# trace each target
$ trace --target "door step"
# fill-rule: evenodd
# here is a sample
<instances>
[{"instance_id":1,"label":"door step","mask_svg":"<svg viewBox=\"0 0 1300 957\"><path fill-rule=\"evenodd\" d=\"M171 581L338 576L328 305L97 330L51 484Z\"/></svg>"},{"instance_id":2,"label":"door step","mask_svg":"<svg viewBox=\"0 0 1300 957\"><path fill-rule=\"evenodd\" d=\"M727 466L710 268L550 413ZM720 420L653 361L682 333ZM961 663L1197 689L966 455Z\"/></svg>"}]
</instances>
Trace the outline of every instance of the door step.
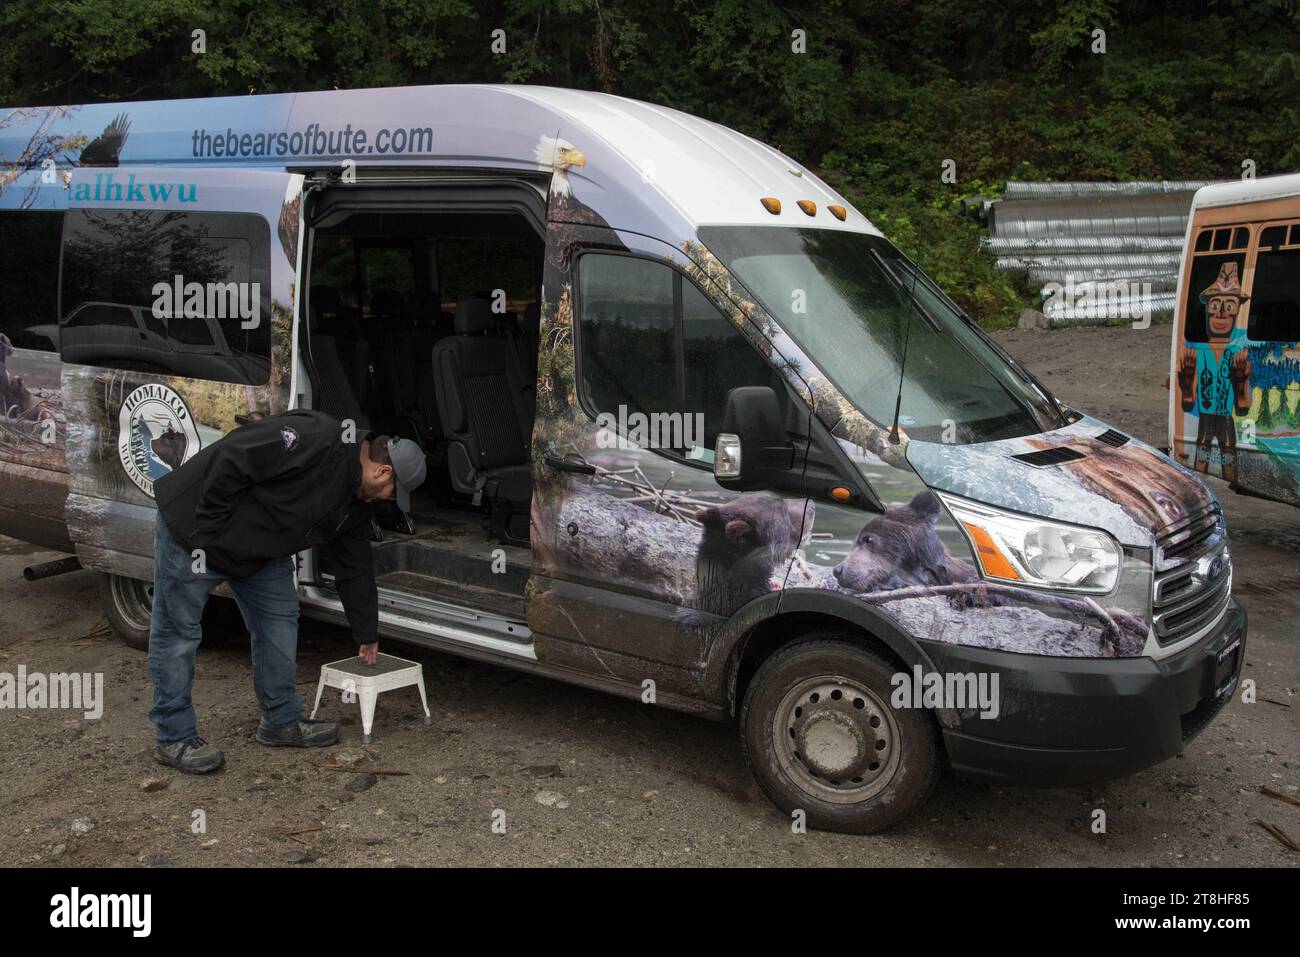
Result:
<instances>
[{"instance_id":1,"label":"door step","mask_svg":"<svg viewBox=\"0 0 1300 957\"><path fill-rule=\"evenodd\" d=\"M379 588L424 599L442 602L476 612L518 622L526 621L525 604L521 587L518 593L482 587L470 583L407 570L398 570L376 575L376 583Z\"/></svg>"}]
</instances>

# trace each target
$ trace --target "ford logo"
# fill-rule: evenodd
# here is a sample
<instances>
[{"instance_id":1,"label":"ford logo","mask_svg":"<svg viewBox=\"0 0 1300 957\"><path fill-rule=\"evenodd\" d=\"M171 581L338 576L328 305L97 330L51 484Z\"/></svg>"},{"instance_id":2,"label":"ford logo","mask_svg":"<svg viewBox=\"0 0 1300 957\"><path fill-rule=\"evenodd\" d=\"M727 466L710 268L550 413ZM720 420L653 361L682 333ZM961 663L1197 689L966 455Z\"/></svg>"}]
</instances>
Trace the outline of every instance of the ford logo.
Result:
<instances>
[{"instance_id":1,"label":"ford logo","mask_svg":"<svg viewBox=\"0 0 1300 957\"><path fill-rule=\"evenodd\" d=\"M1202 559L1198 561L1196 570L1192 574L1193 579L1202 585L1210 584L1220 578L1225 571L1226 563L1226 556L1220 554L1211 559Z\"/></svg>"}]
</instances>

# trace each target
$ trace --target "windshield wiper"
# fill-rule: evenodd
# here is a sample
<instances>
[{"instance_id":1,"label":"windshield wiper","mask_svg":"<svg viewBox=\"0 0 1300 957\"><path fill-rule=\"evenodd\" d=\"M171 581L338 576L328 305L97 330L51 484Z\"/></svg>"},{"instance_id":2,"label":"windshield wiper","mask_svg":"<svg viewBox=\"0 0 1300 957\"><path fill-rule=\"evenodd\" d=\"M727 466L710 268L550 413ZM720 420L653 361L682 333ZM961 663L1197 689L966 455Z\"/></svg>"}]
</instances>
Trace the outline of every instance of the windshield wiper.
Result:
<instances>
[{"instance_id":1,"label":"windshield wiper","mask_svg":"<svg viewBox=\"0 0 1300 957\"><path fill-rule=\"evenodd\" d=\"M1033 374L1026 369L1008 352L994 340L966 314L959 310L959 314L966 323L972 329L992 348L1002 357L1021 379L1032 386L1048 403L1056 414L1062 426L1069 425L1069 420L1059 401Z\"/></svg>"},{"instance_id":2,"label":"windshield wiper","mask_svg":"<svg viewBox=\"0 0 1300 957\"><path fill-rule=\"evenodd\" d=\"M912 317L917 308L915 296L916 270L911 268L911 283L906 290L907 300L907 322L905 326L902 354L900 358L899 379L893 418L889 434L890 444L900 445L899 426L902 393L905 380L905 372ZM902 284L880 255L875 249L870 249L869 253L886 273L902 290ZM933 326L932 317L930 321Z\"/></svg>"}]
</instances>

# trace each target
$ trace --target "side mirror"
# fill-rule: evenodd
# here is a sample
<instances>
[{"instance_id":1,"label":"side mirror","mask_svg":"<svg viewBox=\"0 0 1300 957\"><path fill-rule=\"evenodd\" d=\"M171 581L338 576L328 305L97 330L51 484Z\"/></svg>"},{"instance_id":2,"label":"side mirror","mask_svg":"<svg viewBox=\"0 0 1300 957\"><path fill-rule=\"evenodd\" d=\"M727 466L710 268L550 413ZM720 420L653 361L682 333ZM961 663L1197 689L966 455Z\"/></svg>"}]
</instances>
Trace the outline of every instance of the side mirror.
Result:
<instances>
[{"instance_id":1,"label":"side mirror","mask_svg":"<svg viewBox=\"0 0 1300 957\"><path fill-rule=\"evenodd\" d=\"M787 443L783 415L774 390L766 386L746 386L730 390L725 406L722 427L716 440L714 469L716 480L725 488L742 491L768 488L776 474L789 470L793 461L793 446Z\"/></svg>"}]
</instances>

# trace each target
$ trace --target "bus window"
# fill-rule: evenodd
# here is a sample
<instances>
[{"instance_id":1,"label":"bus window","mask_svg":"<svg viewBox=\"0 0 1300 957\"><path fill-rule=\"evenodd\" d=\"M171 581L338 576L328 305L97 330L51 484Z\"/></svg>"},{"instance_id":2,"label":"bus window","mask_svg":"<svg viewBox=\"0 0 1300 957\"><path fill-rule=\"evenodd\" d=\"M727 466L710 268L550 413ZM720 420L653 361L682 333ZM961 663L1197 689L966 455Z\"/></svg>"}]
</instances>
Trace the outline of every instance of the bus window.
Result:
<instances>
[{"instance_id":1,"label":"bus window","mask_svg":"<svg viewBox=\"0 0 1300 957\"><path fill-rule=\"evenodd\" d=\"M535 267L537 242L531 234L517 237L470 237L438 238L436 245L437 279L439 297L445 308L451 309L462 299L480 296L491 298L494 290L501 289L505 294L507 311L521 311L526 304L538 301L540 278Z\"/></svg>"},{"instance_id":2,"label":"bus window","mask_svg":"<svg viewBox=\"0 0 1300 957\"><path fill-rule=\"evenodd\" d=\"M60 346L64 361L139 371L163 370L182 376L255 385L269 381L271 350L270 229L264 217L248 213L97 209L71 209L66 215L63 242L61 307L64 318ZM122 326L136 325L136 335L122 335ZM166 324L152 323L134 321L147 315ZM178 283L182 302L175 302ZM166 285L165 297L157 290Z\"/></svg>"},{"instance_id":3,"label":"bus window","mask_svg":"<svg viewBox=\"0 0 1300 957\"><path fill-rule=\"evenodd\" d=\"M60 236L64 215L62 211L32 210L0 211L0 334L7 336L12 346L19 349L55 351L58 320L58 269Z\"/></svg>"},{"instance_id":4,"label":"bus window","mask_svg":"<svg viewBox=\"0 0 1300 957\"><path fill-rule=\"evenodd\" d=\"M1249 308L1247 335L1253 341L1293 342L1300 341L1300 247L1269 250L1261 249L1257 258Z\"/></svg>"},{"instance_id":5,"label":"bus window","mask_svg":"<svg viewBox=\"0 0 1300 957\"><path fill-rule=\"evenodd\" d=\"M405 304L413 300L416 286L415 259L412 248L408 245L362 245L359 249L361 276L366 298L362 304L363 314L368 317L377 313L376 298L380 299L382 309L385 305L395 307L397 302Z\"/></svg>"}]
</instances>

